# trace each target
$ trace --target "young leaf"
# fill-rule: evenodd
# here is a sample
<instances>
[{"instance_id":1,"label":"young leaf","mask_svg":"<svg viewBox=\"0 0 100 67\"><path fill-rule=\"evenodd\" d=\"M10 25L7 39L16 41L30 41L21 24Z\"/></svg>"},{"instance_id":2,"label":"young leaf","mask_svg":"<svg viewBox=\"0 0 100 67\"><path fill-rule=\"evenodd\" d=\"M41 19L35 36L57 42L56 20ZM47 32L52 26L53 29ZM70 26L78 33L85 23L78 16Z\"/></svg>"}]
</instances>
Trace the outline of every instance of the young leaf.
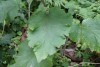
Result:
<instances>
[{"instance_id":1,"label":"young leaf","mask_svg":"<svg viewBox=\"0 0 100 67\"><path fill-rule=\"evenodd\" d=\"M32 50L34 50L36 57L38 61L39 62L46 58L47 58L48 55L51 55L55 53L56 51L55 47L59 47L64 44L65 41L64 36L64 35L68 35L69 31L69 28L65 25L70 25L72 21L72 16L70 14L66 14L62 9L56 8L54 7L53 9L52 7L47 15L44 11L43 13L42 11L37 14L36 14L30 18L29 23L29 27L33 28L34 29L33 31L29 30L28 31L28 37L29 43L28 45L33 48L35 48Z\"/></svg>"}]
</instances>

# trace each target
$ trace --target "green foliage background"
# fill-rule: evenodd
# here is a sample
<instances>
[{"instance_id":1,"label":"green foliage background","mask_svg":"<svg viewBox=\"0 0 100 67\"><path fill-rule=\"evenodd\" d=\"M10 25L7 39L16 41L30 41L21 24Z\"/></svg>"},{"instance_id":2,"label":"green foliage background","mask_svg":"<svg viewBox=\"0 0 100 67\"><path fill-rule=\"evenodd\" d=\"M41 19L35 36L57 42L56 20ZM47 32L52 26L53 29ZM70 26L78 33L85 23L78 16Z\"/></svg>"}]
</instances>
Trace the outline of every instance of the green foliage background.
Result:
<instances>
[{"instance_id":1,"label":"green foliage background","mask_svg":"<svg viewBox=\"0 0 100 67\"><path fill-rule=\"evenodd\" d=\"M65 36L66 36L70 39L77 44L77 47L80 47L81 50L90 49L92 52L95 51L99 53L100 51L100 27L100 1L98 0L0 0L0 67L44 67L52 67L56 65L54 60L55 54L59 50L56 48L60 48L63 44L65 44L66 39ZM63 61L65 62L60 62L62 66L67 67L69 63L68 58L64 58ZM24 34L25 35L27 35L27 39L26 37L24 39ZM23 38L25 41L20 40ZM62 64L62 63L66 63L64 64Z\"/></svg>"}]
</instances>

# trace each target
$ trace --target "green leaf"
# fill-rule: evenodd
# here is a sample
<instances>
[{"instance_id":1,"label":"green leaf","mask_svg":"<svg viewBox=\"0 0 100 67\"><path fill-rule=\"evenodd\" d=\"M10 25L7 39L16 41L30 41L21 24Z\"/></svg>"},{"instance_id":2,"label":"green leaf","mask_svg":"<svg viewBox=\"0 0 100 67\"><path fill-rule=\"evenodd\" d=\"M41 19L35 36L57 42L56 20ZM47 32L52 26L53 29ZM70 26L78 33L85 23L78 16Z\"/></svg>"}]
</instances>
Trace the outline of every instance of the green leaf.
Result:
<instances>
[{"instance_id":1,"label":"green leaf","mask_svg":"<svg viewBox=\"0 0 100 67\"><path fill-rule=\"evenodd\" d=\"M10 44L11 42L11 38L15 35L11 34L7 34L0 37L0 45Z\"/></svg>"},{"instance_id":2,"label":"green leaf","mask_svg":"<svg viewBox=\"0 0 100 67\"><path fill-rule=\"evenodd\" d=\"M72 21L72 16L70 14L66 14L62 9L57 8L53 7L55 8L51 8L48 14L44 12L42 12L42 11L37 14L33 15L30 19L29 22L29 26L31 30L33 28L34 30L33 31L29 30L28 33L28 37L29 43L28 45L33 48L35 49L33 49L37 58L38 62L39 62L44 59L47 58L48 55L51 55L55 53L56 51L55 47L59 47L64 44L65 40L64 35L67 35L68 36L69 31L69 27L65 26L68 25L70 25Z\"/></svg>"},{"instance_id":3,"label":"green leaf","mask_svg":"<svg viewBox=\"0 0 100 67\"><path fill-rule=\"evenodd\" d=\"M40 63L38 63L34 53L33 54L33 50L28 46L28 41L26 40L20 44L19 48L19 52L16 56L15 54L15 64L9 65L7 66L10 67L52 67L52 63L51 60L52 62L51 58L46 58L48 59L44 60Z\"/></svg>"},{"instance_id":4,"label":"green leaf","mask_svg":"<svg viewBox=\"0 0 100 67\"><path fill-rule=\"evenodd\" d=\"M81 16L86 19L89 18L93 18L95 15L94 11L93 13L92 10L89 8L80 8L80 13L79 11L80 16Z\"/></svg>"},{"instance_id":5,"label":"green leaf","mask_svg":"<svg viewBox=\"0 0 100 67\"><path fill-rule=\"evenodd\" d=\"M80 16L84 19L90 18L94 18L95 17L98 12L99 14L100 9L99 11L99 5L100 7L99 1L97 2L91 2L91 0L87 1L89 0L69 0L71 1L67 1L66 5L65 3L65 8L67 8L69 13L73 14L71 15L75 14ZM74 7L73 8L73 6L74 6ZM79 18L78 17L78 19L79 19Z\"/></svg>"},{"instance_id":6,"label":"green leaf","mask_svg":"<svg viewBox=\"0 0 100 67\"><path fill-rule=\"evenodd\" d=\"M60 6L65 4L66 2L66 0L53 0L55 5L56 6Z\"/></svg>"},{"instance_id":7,"label":"green leaf","mask_svg":"<svg viewBox=\"0 0 100 67\"><path fill-rule=\"evenodd\" d=\"M7 17L8 15L11 20L15 18L14 17L18 16L18 11L20 7L19 5L20 5L21 0L9 0L5 1L1 1L0 4L0 22L3 22Z\"/></svg>"},{"instance_id":8,"label":"green leaf","mask_svg":"<svg viewBox=\"0 0 100 67\"><path fill-rule=\"evenodd\" d=\"M55 6L60 6L65 4L66 2L66 0L43 0L46 2L44 3L49 3Z\"/></svg>"},{"instance_id":9,"label":"green leaf","mask_svg":"<svg viewBox=\"0 0 100 67\"><path fill-rule=\"evenodd\" d=\"M79 11L80 6L77 4L79 3L73 0L69 1L67 1L66 5L65 3L65 8L67 8L69 13L73 14ZM74 7L73 8L73 6L74 6Z\"/></svg>"},{"instance_id":10,"label":"green leaf","mask_svg":"<svg viewBox=\"0 0 100 67\"><path fill-rule=\"evenodd\" d=\"M96 51L100 52L100 20L94 19L85 19L82 24L82 25L77 24L72 26L71 29L71 30L69 35L72 40L79 43L79 42L82 43L82 47L83 49L88 48L92 49L90 50L92 51Z\"/></svg>"}]
</instances>

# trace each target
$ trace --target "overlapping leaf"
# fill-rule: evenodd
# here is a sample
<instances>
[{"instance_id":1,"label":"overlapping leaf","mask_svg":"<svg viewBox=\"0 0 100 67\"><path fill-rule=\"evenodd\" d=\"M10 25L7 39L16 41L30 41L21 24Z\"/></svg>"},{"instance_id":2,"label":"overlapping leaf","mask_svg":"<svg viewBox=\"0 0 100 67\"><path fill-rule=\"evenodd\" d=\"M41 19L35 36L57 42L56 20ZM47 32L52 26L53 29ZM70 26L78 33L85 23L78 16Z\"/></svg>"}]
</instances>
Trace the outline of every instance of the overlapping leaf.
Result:
<instances>
[{"instance_id":1,"label":"overlapping leaf","mask_svg":"<svg viewBox=\"0 0 100 67\"><path fill-rule=\"evenodd\" d=\"M29 49L28 42L27 40L25 41L21 44L20 44L19 48L19 52L16 56L15 54L15 64L11 65L8 65L8 67L52 67L52 62L51 61L53 60L49 59L44 60L40 63L38 63L36 58L34 54L32 49L30 47Z\"/></svg>"},{"instance_id":2,"label":"overlapping leaf","mask_svg":"<svg viewBox=\"0 0 100 67\"><path fill-rule=\"evenodd\" d=\"M100 49L100 20L90 19L85 19L82 24L83 25L73 25L70 32L70 37L73 41L78 42L80 41L82 44L82 48L89 48L93 51L98 51L99 53Z\"/></svg>"},{"instance_id":3,"label":"overlapping leaf","mask_svg":"<svg viewBox=\"0 0 100 67\"><path fill-rule=\"evenodd\" d=\"M67 26L71 24L72 20L72 16L70 14L66 14L62 9L57 8L53 7L55 8L51 8L49 13L48 14L44 12L40 12L37 14L33 15L29 21L29 26L28 37L29 43L28 45L33 48L35 49L33 49L37 58L38 62L39 62L44 59L47 58L48 55L51 55L55 53L56 51L55 47L58 47L64 44L65 41L64 36L64 35L68 35L69 31L69 28Z\"/></svg>"},{"instance_id":4,"label":"overlapping leaf","mask_svg":"<svg viewBox=\"0 0 100 67\"><path fill-rule=\"evenodd\" d=\"M3 20L6 19L7 15L9 15L9 18L14 19L14 17L18 15L18 11L20 7L19 4L20 6L20 1L22 0L9 0L5 1L1 1L0 4L0 22L1 22L5 21Z\"/></svg>"},{"instance_id":5,"label":"overlapping leaf","mask_svg":"<svg viewBox=\"0 0 100 67\"><path fill-rule=\"evenodd\" d=\"M66 5L64 6L69 9L67 10L72 14L76 14L84 18L85 19L89 18L93 18L97 15L98 15L100 11L99 6L100 6L100 2L98 0L96 3L96 0L94 4L94 1L88 0L76 0L78 1L74 0L69 0L71 1L67 1ZM74 7L73 8L73 6L74 6Z\"/></svg>"},{"instance_id":6,"label":"overlapping leaf","mask_svg":"<svg viewBox=\"0 0 100 67\"><path fill-rule=\"evenodd\" d=\"M5 35L0 37L0 45L10 44L11 43L11 39L13 36L13 34L7 34Z\"/></svg>"}]
</instances>

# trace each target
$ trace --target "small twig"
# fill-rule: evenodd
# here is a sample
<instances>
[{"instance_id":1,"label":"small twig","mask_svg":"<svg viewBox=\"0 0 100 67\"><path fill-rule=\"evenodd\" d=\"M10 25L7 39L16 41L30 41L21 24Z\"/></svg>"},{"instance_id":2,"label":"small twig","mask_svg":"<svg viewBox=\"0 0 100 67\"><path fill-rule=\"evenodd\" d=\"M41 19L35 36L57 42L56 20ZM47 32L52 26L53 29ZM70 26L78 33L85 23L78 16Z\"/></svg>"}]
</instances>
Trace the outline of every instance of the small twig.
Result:
<instances>
[{"instance_id":1,"label":"small twig","mask_svg":"<svg viewBox=\"0 0 100 67\"><path fill-rule=\"evenodd\" d=\"M31 5L32 1L29 1L27 0L28 6L28 20L30 18L31 10Z\"/></svg>"},{"instance_id":2,"label":"small twig","mask_svg":"<svg viewBox=\"0 0 100 67\"><path fill-rule=\"evenodd\" d=\"M31 5L32 4L28 3L28 20L30 18L31 10Z\"/></svg>"},{"instance_id":3,"label":"small twig","mask_svg":"<svg viewBox=\"0 0 100 67\"><path fill-rule=\"evenodd\" d=\"M6 22L5 19L3 25L2 36L4 34L5 26Z\"/></svg>"},{"instance_id":4,"label":"small twig","mask_svg":"<svg viewBox=\"0 0 100 67\"><path fill-rule=\"evenodd\" d=\"M100 65L100 63L96 63L90 62L82 62L76 65L78 66L83 64L94 65ZM75 66L74 64L73 66Z\"/></svg>"},{"instance_id":5,"label":"small twig","mask_svg":"<svg viewBox=\"0 0 100 67\"><path fill-rule=\"evenodd\" d=\"M28 5L28 18L30 18L31 11L30 8L31 4L29 2Z\"/></svg>"},{"instance_id":6,"label":"small twig","mask_svg":"<svg viewBox=\"0 0 100 67\"><path fill-rule=\"evenodd\" d=\"M28 6L28 20L30 18L31 14L31 3L33 2L28 2L28 0L27 0ZM27 26L28 28L28 23Z\"/></svg>"},{"instance_id":7,"label":"small twig","mask_svg":"<svg viewBox=\"0 0 100 67\"><path fill-rule=\"evenodd\" d=\"M90 62L82 62L79 64L86 64L95 65L100 64L100 63L96 63Z\"/></svg>"}]
</instances>

